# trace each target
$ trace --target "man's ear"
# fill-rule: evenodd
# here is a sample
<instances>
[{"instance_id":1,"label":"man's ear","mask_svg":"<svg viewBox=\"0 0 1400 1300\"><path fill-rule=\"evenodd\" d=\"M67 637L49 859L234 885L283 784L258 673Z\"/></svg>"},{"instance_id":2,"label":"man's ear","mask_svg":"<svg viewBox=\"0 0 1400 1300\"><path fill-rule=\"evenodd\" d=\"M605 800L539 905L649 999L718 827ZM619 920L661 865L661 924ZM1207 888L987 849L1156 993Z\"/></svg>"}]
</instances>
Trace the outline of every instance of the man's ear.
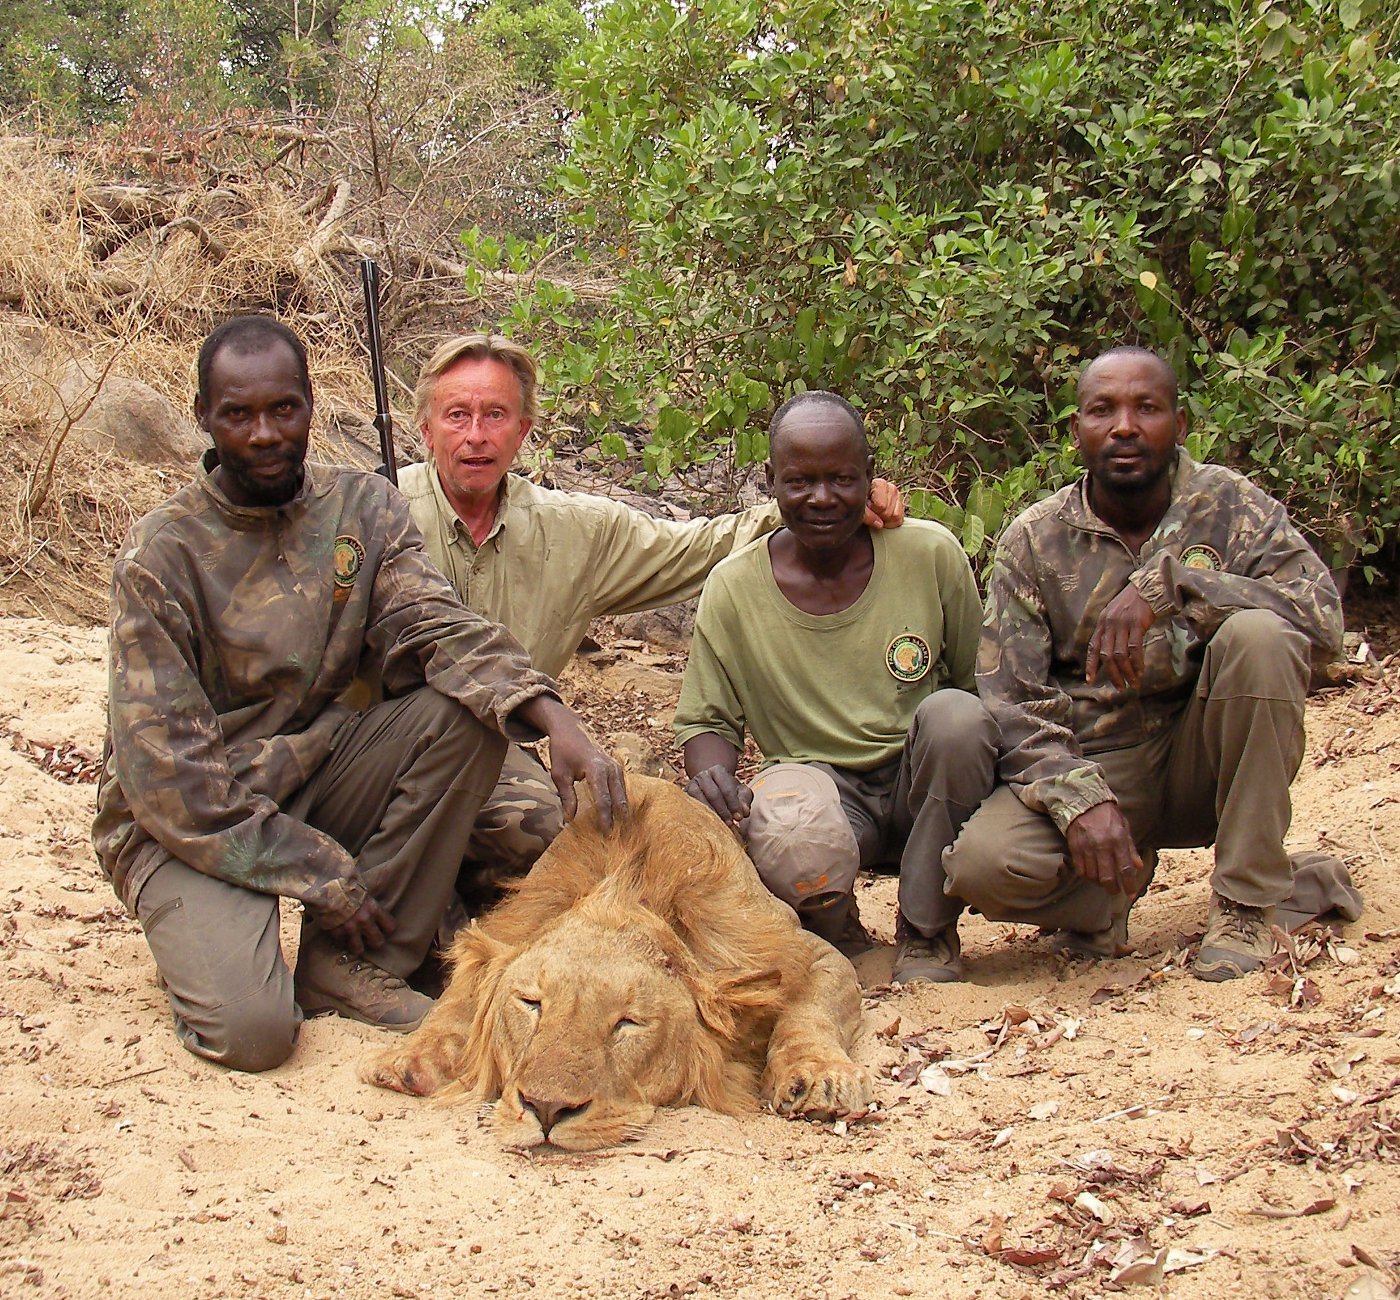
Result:
<instances>
[{"instance_id":1,"label":"man's ear","mask_svg":"<svg viewBox=\"0 0 1400 1300\"><path fill-rule=\"evenodd\" d=\"M764 471L767 491L771 494L773 493L775 484L775 477L773 464L771 460L765 462Z\"/></svg>"},{"instance_id":2,"label":"man's ear","mask_svg":"<svg viewBox=\"0 0 1400 1300\"><path fill-rule=\"evenodd\" d=\"M1069 420L1069 427L1073 443L1076 448L1080 447L1079 436L1079 419L1078 412L1076 411L1071 413Z\"/></svg>"},{"instance_id":3,"label":"man's ear","mask_svg":"<svg viewBox=\"0 0 1400 1300\"><path fill-rule=\"evenodd\" d=\"M1184 407L1178 406L1176 413L1177 428L1176 445L1184 445L1188 427L1188 420L1187 413Z\"/></svg>"},{"instance_id":4,"label":"man's ear","mask_svg":"<svg viewBox=\"0 0 1400 1300\"><path fill-rule=\"evenodd\" d=\"M193 410L196 421L199 427L207 433L207 426L205 422L205 409L203 397L197 394L193 403Z\"/></svg>"}]
</instances>

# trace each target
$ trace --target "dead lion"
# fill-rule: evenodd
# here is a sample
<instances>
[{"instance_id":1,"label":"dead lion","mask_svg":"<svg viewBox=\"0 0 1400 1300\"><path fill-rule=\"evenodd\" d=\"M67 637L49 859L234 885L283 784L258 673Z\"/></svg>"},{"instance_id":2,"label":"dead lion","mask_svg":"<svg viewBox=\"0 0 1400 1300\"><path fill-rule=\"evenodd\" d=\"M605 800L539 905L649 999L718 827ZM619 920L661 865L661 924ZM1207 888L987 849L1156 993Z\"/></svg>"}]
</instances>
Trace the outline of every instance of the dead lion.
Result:
<instances>
[{"instance_id":1,"label":"dead lion","mask_svg":"<svg viewBox=\"0 0 1400 1300\"><path fill-rule=\"evenodd\" d=\"M834 949L800 928L792 912L767 893L735 837L709 809L665 781L631 775L627 778L632 814L623 828L604 837L590 809L568 826L507 901L467 928L454 945L452 980L434 1009L402 1045L372 1057L361 1074L368 1082L410 1093L496 1097L495 1130L505 1145L524 1148L547 1142L572 1151L594 1150L638 1136L659 1105L699 1104L729 1114L751 1111L760 1098L780 1115L825 1119L862 1112L869 1102L870 1076L847 1054L859 1021L860 995L853 969Z\"/></svg>"}]
</instances>

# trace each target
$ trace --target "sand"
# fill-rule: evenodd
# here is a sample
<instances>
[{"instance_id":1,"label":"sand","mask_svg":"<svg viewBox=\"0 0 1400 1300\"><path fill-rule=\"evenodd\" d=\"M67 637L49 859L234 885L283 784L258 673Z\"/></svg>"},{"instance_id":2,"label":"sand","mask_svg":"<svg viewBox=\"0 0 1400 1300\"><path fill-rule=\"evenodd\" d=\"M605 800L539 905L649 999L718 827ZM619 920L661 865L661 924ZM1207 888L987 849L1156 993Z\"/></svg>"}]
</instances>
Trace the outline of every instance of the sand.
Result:
<instances>
[{"instance_id":1,"label":"sand","mask_svg":"<svg viewBox=\"0 0 1400 1300\"><path fill-rule=\"evenodd\" d=\"M664 1113L637 1143L595 1157L502 1151L478 1111L403 1098L358 1082L356 1063L382 1035L336 1018L310 1021L290 1062L263 1076L239 1076L194 1060L177 1045L143 940L95 865L88 838L105 694L104 633L27 619L0 618L0 1193L0 1295L20 1297L682 1297L1088 1296L1117 1291L1217 1297L1388 1295L1400 1275L1400 718L1400 669L1378 684L1330 692L1310 705L1308 752L1295 790L1294 848L1328 845L1352 863L1368 909L1339 939L1304 938L1299 969L1208 986L1185 973L1186 948L1204 926L1209 854L1170 852L1133 917L1134 956L1074 967L1052 957L1033 931L971 919L963 930L969 980L958 986L888 989L888 947L860 961L868 994L858 1055L876 1073L877 1113L849 1126L723 1117L694 1108ZM575 670L571 684L593 716L641 733L661 750L676 681L674 658L622 651ZM893 882L874 878L859 888L863 914L889 941Z\"/></svg>"}]
</instances>

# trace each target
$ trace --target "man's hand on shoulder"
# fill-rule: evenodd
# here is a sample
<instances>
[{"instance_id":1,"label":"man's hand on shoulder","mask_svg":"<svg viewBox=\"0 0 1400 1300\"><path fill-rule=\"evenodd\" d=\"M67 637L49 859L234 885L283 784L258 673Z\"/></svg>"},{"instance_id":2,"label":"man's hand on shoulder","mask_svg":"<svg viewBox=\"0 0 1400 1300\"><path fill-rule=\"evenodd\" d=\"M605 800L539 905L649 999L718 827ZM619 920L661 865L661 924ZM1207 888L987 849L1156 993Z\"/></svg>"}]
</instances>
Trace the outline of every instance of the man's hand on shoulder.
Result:
<instances>
[{"instance_id":1,"label":"man's hand on shoulder","mask_svg":"<svg viewBox=\"0 0 1400 1300\"><path fill-rule=\"evenodd\" d=\"M550 774L559 793L566 820L572 820L577 811L576 782L585 779L593 795L600 825L604 831L611 829L615 821L626 817L629 811L623 769L617 760L599 748L589 736L576 714L552 696L539 695L520 706L517 711L524 720L550 738Z\"/></svg>"},{"instance_id":2,"label":"man's hand on shoulder","mask_svg":"<svg viewBox=\"0 0 1400 1300\"><path fill-rule=\"evenodd\" d=\"M1157 619L1157 614L1130 582L1103 610L1087 648L1086 677L1089 684L1094 685L1103 669L1116 688L1138 687L1144 666L1143 641L1146 632Z\"/></svg>"},{"instance_id":3,"label":"man's hand on shoulder","mask_svg":"<svg viewBox=\"0 0 1400 1300\"><path fill-rule=\"evenodd\" d=\"M1143 871L1143 863L1137 850L1127 821L1116 802L1106 801L1088 809L1069 824L1066 835L1072 866L1080 876L1111 893L1125 892L1126 885Z\"/></svg>"},{"instance_id":4,"label":"man's hand on shoulder","mask_svg":"<svg viewBox=\"0 0 1400 1300\"><path fill-rule=\"evenodd\" d=\"M891 481L879 477L872 479L864 520L865 525L872 528L899 528L905 519L905 503L898 487Z\"/></svg>"}]
</instances>

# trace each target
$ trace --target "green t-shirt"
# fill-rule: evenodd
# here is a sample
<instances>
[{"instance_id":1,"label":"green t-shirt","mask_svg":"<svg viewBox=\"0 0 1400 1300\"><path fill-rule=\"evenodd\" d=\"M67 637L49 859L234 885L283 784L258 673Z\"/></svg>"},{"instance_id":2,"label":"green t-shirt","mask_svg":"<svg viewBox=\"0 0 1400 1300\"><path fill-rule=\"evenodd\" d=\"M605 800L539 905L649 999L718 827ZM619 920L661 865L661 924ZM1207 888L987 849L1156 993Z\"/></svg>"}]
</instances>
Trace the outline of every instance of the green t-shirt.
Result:
<instances>
[{"instance_id":1,"label":"green t-shirt","mask_svg":"<svg viewBox=\"0 0 1400 1300\"><path fill-rule=\"evenodd\" d=\"M955 536L936 522L910 520L897 530L873 530L874 568L866 589L850 607L835 614L812 616L792 606L776 584L766 537L744 547L715 568L704 589L674 725L678 744L710 731L741 748L746 727L768 763L820 761L856 770L870 770L900 755L918 703L945 684L972 691L981 608L970 564Z\"/></svg>"}]
</instances>

